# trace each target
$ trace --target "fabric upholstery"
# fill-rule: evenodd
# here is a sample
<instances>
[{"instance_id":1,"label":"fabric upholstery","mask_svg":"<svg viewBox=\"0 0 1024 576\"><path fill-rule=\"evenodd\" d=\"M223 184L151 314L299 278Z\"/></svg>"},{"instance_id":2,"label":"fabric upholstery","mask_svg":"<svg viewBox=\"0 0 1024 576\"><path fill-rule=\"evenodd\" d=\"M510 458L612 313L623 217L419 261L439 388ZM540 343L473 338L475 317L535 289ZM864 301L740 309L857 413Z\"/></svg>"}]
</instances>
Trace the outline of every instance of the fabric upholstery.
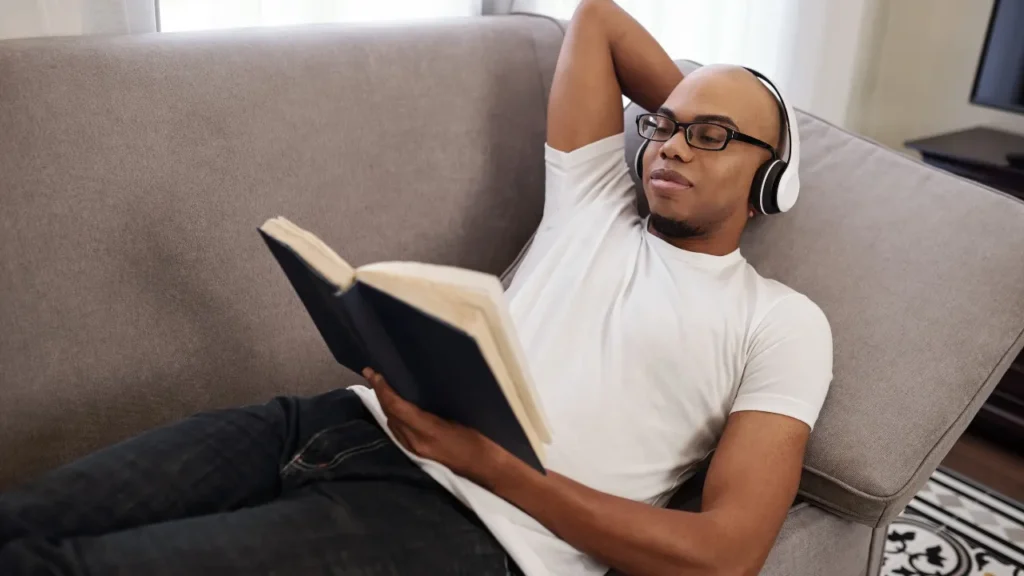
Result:
<instances>
[{"instance_id":1,"label":"fabric upholstery","mask_svg":"<svg viewBox=\"0 0 1024 576\"><path fill-rule=\"evenodd\" d=\"M281 214L314 232L356 265L383 259L425 260L500 273L529 236L541 216L546 97L563 32L548 19L515 16L446 22L432 26L325 26L204 33L0 41L0 396L0 488L135 433L200 410L263 401L275 395L312 393L358 381L334 363L296 296L255 230L266 218Z\"/></svg>"},{"instance_id":2,"label":"fabric upholstery","mask_svg":"<svg viewBox=\"0 0 1024 576\"><path fill-rule=\"evenodd\" d=\"M793 507L759 576L875 576L877 571L868 573L872 528L840 517L807 503L802 503Z\"/></svg>"},{"instance_id":3,"label":"fabric upholstery","mask_svg":"<svg viewBox=\"0 0 1024 576\"><path fill-rule=\"evenodd\" d=\"M1024 202L933 168L847 132L809 114L797 111L802 147L800 200L790 213L753 219L744 235L741 251L762 275L782 281L813 299L829 317L834 339L834 381L809 445L801 495L838 515L881 527L901 512L955 442L1024 345L1024 265ZM640 142L633 119L643 110L632 104L624 112L627 128L626 161L632 162ZM696 65L680 61L684 73Z\"/></svg>"},{"instance_id":4,"label":"fabric upholstery","mask_svg":"<svg viewBox=\"0 0 1024 576\"><path fill-rule=\"evenodd\" d=\"M880 573L884 559L885 545L887 541L887 537L889 525L885 525L873 528L872 532L868 563L867 576L874 576Z\"/></svg>"}]
</instances>

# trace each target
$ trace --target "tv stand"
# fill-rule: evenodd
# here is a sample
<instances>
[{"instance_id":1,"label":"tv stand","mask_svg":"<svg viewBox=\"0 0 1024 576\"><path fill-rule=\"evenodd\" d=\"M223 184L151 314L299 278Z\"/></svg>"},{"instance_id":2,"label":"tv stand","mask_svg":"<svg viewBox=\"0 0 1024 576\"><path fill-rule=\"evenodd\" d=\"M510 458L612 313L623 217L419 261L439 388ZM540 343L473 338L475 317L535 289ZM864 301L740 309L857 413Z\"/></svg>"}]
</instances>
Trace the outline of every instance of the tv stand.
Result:
<instances>
[{"instance_id":1,"label":"tv stand","mask_svg":"<svg viewBox=\"0 0 1024 576\"><path fill-rule=\"evenodd\" d=\"M906 146L921 153L924 162L1024 199L1024 136L993 129L980 127L907 142ZM972 431L1014 450L1024 454L1024 351L1013 362L1009 370L986 401L970 425Z\"/></svg>"},{"instance_id":2,"label":"tv stand","mask_svg":"<svg viewBox=\"0 0 1024 576\"><path fill-rule=\"evenodd\" d=\"M1020 197L1024 197L1024 136L986 127L977 127L964 130L906 142L905 147L921 152L924 162L964 177Z\"/></svg>"}]
</instances>

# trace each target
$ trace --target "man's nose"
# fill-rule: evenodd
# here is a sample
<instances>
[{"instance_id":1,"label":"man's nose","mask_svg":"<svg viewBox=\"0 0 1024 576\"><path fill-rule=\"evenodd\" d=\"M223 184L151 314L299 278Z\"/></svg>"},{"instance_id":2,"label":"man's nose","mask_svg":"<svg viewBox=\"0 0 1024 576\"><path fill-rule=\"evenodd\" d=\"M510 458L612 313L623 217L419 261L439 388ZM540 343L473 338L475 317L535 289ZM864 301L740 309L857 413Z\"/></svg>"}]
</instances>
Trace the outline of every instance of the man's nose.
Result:
<instances>
[{"instance_id":1,"label":"man's nose","mask_svg":"<svg viewBox=\"0 0 1024 576\"><path fill-rule=\"evenodd\" d=\"M663 159L673 159L685 163L692 161L694 153L693 148L688 144L684 130L679 130L667 141L662 146L660 152Z\"/></svg>"}]
</instances>

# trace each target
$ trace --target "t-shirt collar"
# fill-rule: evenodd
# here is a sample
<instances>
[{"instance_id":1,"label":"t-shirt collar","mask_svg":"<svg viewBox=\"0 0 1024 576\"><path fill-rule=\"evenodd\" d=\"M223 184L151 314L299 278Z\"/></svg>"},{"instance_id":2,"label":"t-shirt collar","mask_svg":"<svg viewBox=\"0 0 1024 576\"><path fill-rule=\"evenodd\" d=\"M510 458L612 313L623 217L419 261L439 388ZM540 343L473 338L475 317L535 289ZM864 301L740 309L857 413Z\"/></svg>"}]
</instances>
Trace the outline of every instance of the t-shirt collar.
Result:
<instances>
[{"instance_id":1,"label":"t-shirt collar","mask_svg":"<svg viewBox=\"0 0 1024 576\"><path fill-rule=\"evenodd\" d=\"M643 233L646 239L662 257L707 269L719 270L736 263L744 260L739 248L728 254L720 256L686 250L678 247L668 242L649 230L649 216L643 220Z\"/></svg>"}]
</instances>

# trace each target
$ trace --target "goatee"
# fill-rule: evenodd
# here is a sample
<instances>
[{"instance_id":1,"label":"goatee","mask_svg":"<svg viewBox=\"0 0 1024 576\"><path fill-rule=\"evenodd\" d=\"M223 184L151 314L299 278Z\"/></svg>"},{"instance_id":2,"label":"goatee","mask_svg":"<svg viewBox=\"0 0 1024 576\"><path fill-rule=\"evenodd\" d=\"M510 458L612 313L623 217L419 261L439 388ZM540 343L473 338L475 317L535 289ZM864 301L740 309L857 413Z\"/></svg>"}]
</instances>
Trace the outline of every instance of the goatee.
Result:
<instances>
[{"instance_id":1,"label":"goatee","mask_svg":"<svg viewBox=\"0 0 1024 576\"><path fill-rule=\"evenodd\" d=\"M650 222L653 229L660 235L666 238L677 239L684 239L696 237L704 235L705 231L700 227L684 221L676 220L659 215L652 212L650 215Z\"/></svg>"}]
</instances>

